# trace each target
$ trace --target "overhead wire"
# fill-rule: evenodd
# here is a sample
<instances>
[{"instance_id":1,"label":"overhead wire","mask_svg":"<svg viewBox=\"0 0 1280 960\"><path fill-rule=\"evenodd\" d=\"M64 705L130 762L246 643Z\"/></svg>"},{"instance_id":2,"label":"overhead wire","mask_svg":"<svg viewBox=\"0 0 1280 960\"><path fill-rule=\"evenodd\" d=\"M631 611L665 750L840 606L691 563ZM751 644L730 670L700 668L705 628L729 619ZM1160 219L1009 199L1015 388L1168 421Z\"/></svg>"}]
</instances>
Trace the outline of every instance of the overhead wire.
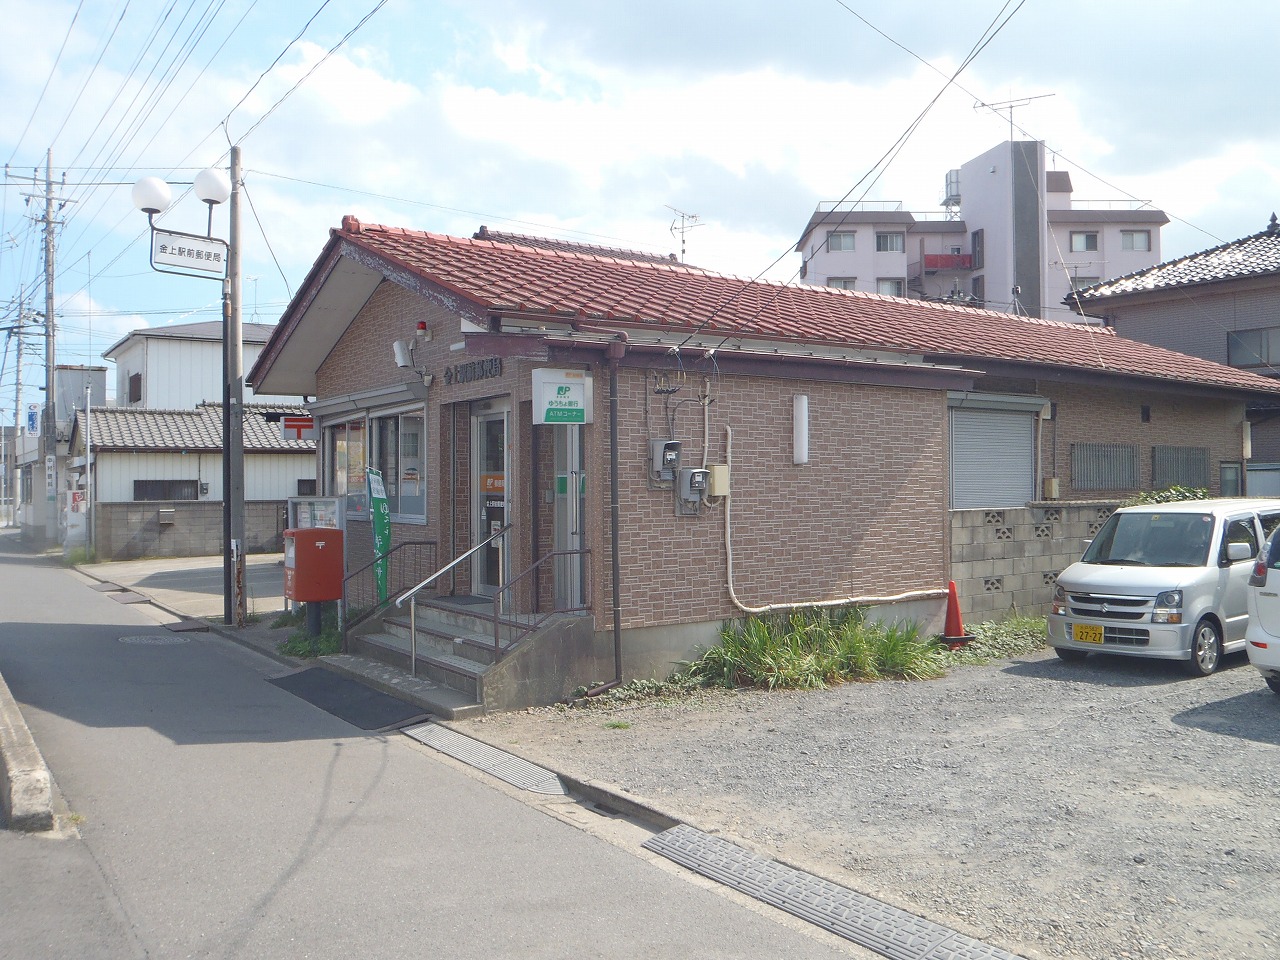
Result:
<instances>
[{"instance_id":1,"label":"overhead wire","mask_svg":"<svg viewBox=\"0 0 1280 960\"><path fill-rule=\"evenodd\" d=\"M57 55L30 115L15 145L8 162L12 162L31 127L52 81L57 72L62 56L66 49L79 16L84 6L85 0L80 1L65 34Z\"/></svg>"},{"instance_id":2,"label":"overhead wire","mask_svg":"<svg viewBox=\"0 0 1280 960\"><path fill-rule=\"evenodd\" d=\"M837 203L837 208L865 183L861 197L864 198L898 155L932 109L958 77L1002 30L1020 10L1027 0L1020 0L1012 12L1004 15L1012 0L1007 0L980 36L959 66L895 141ZM677 352L682 349L725 309L736 301L759 282L760 278L790 253L790 248L776 259L771 266L741 287L732 296L719 305L690 332L673 350ZM788 285L779 285L773 296L758 308L754 314L742 322L749 323L780 298ZM844 212L833 228L837 230L847 219L852 209ZM712 352L721 348L730 340L735 339L735 335L726 335Z\"/></svg>"}]
</instances>

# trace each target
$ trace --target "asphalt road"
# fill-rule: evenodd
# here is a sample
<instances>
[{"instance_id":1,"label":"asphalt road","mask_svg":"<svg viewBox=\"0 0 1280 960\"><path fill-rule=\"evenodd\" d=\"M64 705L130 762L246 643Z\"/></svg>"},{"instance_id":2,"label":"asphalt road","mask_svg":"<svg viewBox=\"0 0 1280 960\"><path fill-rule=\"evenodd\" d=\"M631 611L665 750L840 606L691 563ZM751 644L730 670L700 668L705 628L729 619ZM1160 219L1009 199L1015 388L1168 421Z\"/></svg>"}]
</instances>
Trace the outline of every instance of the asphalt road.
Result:
<instances>
[{"instance_id":1,"label":"asphalt road","mask_svg":"<svg viewBox=\"0 0 1280 960\"><path fill-rule=\"evenodd\" d=\"M295 958L406 957L746 957L831 958L869 955L685 873L638 847L648 832L562 800L535 802L402 736L366 733L266 682L281 666L214 634L168 634L158 625L173 618L146 605L124 606L93 590L81 575L22 553L12 538L0 536L0 666L52 771L76 830L60 838L0 833L0 956L56 958L213 957Z\"/></svg>"}]
</instances>

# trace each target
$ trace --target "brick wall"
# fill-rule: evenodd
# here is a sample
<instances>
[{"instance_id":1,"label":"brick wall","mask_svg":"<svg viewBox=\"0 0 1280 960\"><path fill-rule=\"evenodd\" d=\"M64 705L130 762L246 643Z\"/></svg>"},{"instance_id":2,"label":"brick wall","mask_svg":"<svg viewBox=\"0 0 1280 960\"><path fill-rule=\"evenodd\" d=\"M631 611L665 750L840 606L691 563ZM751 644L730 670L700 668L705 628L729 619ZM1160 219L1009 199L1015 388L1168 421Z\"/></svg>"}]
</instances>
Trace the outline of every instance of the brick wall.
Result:
<instances>
[{"instance_id":1,"label":"brick wall","mask_svg":"<svg viewBox=\"0 0 1280 960\"><path fill-rule=\"evenodd\" d=\"M623 627L715 621L742 614L729 599L724 511L731 507L734 589L740 601L749 607L936 589L945 584L946 406L942 392L856 384L798 383L755 377L688 378L676 395L658 396L646 371L624 368L619 373L621 538ZM731 499L690 516L677 515L673 491L649 480L649 439L666 438L668 418L675 421L675 438L684 441L682 464L696 467L702 464L703 414L699 393L710 393L707 463L728 463L728 427L732 432ZM592 450L593 534L597 610L607 611L611 587L608 547L607 391L597 387L598 411ZM792 463L792 403L797 392L810 397L809 464Z\"/></svg>"},{"instance_id":2,"label":"brick wall","mask_svg":"<svg viewBox=\"0 0 1280 960\"><path fill-rule=\"evenodd\" d=\"M1063 500L1129 499L1136 490L1110 490L1076 489L1071 478L1071 448L1073 443L1128 443L1136 445L1140 490L1152 488L1152 447L1159 445L1208 447L1209 451L1210 487L1212 495L1220 492L1219 464L1224 461L1241 462L1244 403L1162 393L1134 391L1041 381L1036 384L1039 393L1056 404L1056 419L1043 425L1041 440L1042 476L1060 479L1059 497ZM1150 420L1143 423L1142 407L1149 407Z\"/></svg>"}]
</instances>

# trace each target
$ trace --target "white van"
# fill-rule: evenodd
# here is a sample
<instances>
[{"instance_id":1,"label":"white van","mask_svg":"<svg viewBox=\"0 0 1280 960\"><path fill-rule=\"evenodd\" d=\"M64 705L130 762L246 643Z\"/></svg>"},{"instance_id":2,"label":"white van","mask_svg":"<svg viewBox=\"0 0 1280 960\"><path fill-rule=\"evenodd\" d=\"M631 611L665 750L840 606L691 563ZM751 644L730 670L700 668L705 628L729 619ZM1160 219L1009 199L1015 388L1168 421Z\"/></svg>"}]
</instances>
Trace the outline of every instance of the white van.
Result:
<instances>
[{"instance_id":1,"label":"white van","mask_svg":"<svg viewBox=\"0 0 1280 960\"><path fill-rule=\"evenodd\" d=\"M1244 648L1248 617L1246 592L1253 559L1267 536L1280 524L1280 499L1230 498L1127 507L1116 510L1092 539L1081 560L1060 573L1048 621L1048 642L1062 660L1080 660L1093 651L1181 661L1192 675L1209 675L1217 669L1224 654Z\"/></svg>"}]
</instances>

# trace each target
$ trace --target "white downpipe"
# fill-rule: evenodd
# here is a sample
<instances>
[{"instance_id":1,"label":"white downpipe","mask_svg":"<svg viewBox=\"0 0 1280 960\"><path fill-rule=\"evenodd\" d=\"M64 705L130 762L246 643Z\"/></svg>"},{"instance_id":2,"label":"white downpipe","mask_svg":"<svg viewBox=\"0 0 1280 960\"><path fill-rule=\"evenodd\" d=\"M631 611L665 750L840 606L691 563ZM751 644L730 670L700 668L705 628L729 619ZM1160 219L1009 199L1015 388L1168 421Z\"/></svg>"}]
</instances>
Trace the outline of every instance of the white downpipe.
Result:
<instances>
[{"instance_id":1,"label":"white downpipe","mask_svg":"<svg viewBox=\"0 0 1280 960\"><path fill-rule=\"evenodd\" d=\"M896 595L877 597L847 597L842 599L771 604L760 606L749 606L739 600L733 585L733 555L731 529L731 508L732 496L731 492L724 497L725 517L725 533L727 568L727 588L731 601L738 609L750 614L760 614L783 610L807 608L821 608L860 604L883 604L915 599L929 599L947 596L947 591L940 589L910 591ZM732 467L732 429L726 425L726 464Z\"/></svg>"}]
</instances>

